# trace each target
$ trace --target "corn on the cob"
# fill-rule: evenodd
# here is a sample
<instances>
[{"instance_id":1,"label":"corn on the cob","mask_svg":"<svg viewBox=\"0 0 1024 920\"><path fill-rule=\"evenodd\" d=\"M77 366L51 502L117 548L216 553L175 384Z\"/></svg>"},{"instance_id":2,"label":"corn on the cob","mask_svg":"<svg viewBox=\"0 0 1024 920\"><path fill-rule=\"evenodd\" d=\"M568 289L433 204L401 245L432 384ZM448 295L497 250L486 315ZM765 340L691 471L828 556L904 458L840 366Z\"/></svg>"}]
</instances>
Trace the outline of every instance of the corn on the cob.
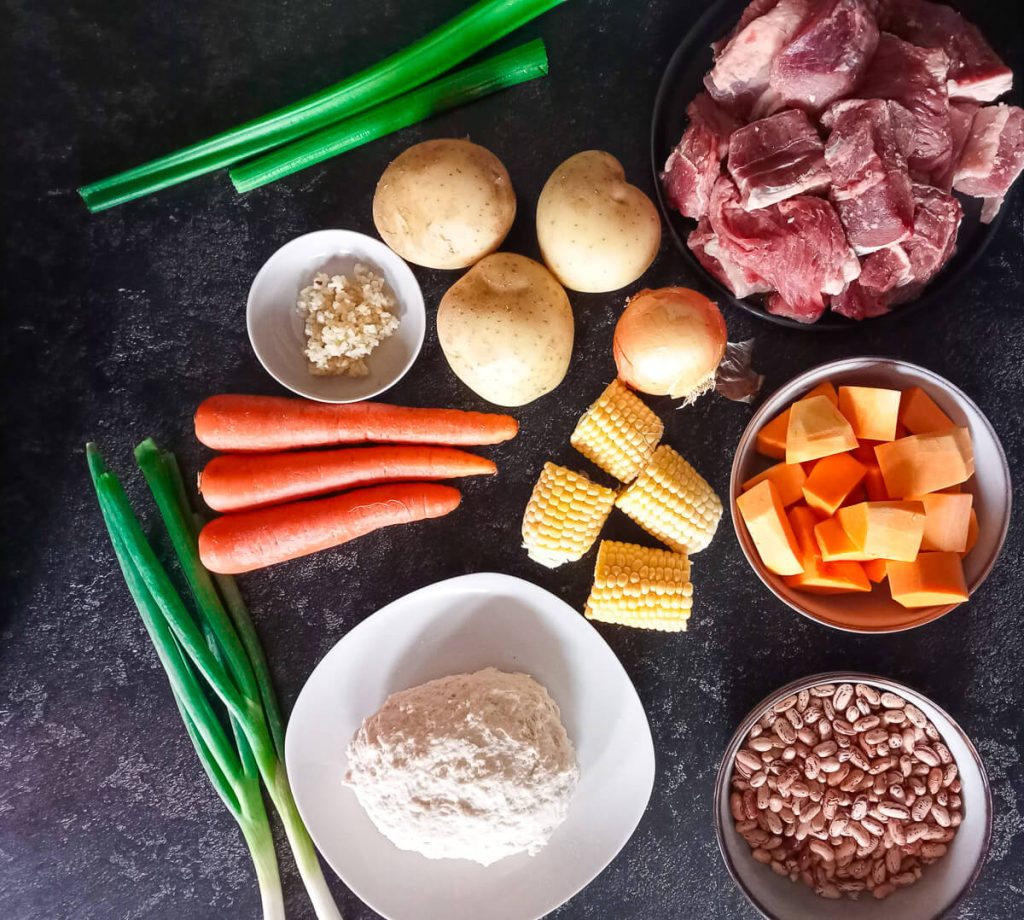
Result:
<instances>
[{"instance_id":1,"label":"corn on the cob","mask_svg":"<svg viewBox=\"0 0 1024 920\"><path fill-rule=\"evenodd\" d=\"M580 419L569 441L574 448L602 469L623 482L631 482L648 463L664 432L664 425L655 413L635 394L616 378Z\"/></svg>"},{"instance_id":2,"label":"corn on the cob","mask_svg":"<svg viewBox=\"0 0 1024 920\"><path fill-rule=\"evenodd\" d=\"M591 481L581 474L549 462L544 465L527 506L522 525L523 542L530 558L552 569L566 562L578 560L591 548L611 510L616 496L614 491Z\"/></svg>"},{"instance_id":3,"label":"corn on the cob","mask_svg":"<svg viewBox=\"0 0 1024 920\"><path fill-rule=\"evenodd\" d=\"M705 548L713 538L722 514L722 503L710 486L681 455L667 445L661 445L654 453L650 463L616 501L616 506L647 531L677 552L695 553Z\"/></svg>"},{"instance_id":4,"label":"corn on the cob","mask_svg":"<svg viewBox=\"0 0 1024 920\"><path fill-rule=\"evenodd\" d=\"M692 585L690 581L690 564L686 554L612 541L603 540L599 548L593 586L585 608L585 614L588 619L621 625L665 631L685 631L692 606Z\"/></svg>"}]
</instances>

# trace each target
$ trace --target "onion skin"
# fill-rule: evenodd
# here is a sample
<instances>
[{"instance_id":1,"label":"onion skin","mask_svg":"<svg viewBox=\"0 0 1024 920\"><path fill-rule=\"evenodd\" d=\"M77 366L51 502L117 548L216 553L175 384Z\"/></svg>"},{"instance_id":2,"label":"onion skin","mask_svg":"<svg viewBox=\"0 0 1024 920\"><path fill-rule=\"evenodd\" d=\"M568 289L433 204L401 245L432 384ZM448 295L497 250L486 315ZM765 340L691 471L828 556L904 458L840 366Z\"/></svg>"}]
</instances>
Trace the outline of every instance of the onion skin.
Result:
<instances>
[{"instance_id":1,"label":"onion skin","mask_svg":"<svg viewBox=\"0 0 1024 920\"><path fill-rule=\"evenodd\" d=\"M718 367L724 356L727 339L725 322L717 306L698 292L683 287L669 287L653 290L642 290L629 301L616 326L613 343L613 353L619 377L632 388L651 395L681 398L691 401L712 387Z\"/></svg>"}]
</instances>

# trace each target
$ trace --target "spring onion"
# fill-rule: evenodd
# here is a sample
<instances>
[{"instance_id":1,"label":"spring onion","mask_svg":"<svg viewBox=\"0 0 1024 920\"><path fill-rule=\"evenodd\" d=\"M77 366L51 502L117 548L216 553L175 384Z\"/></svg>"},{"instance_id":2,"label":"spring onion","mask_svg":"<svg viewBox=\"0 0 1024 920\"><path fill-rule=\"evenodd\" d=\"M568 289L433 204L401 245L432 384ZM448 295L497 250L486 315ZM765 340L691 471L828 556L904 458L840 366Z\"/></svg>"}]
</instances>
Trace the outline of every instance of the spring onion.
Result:
<instances>
[{"instance_id":1,"label":"spring onion","mask_svg":"<svg viewBox=\"0 0 1024 920\"><path fill-rule=\"evenodd\" d=\"M480 0L476 4L420 40L384 60L309 97L199 143L79 189L79 193L90 210L96 212L157 191L238 162L387 101L438 76L565 0Z\"/></svg>"},{"instance_id":2,"label":"spring onion","mask_svg":"<svg viewBox=\"0 0 1024 920\"><path fill-rule=\"evenodd\" d=\"M465 69L439 79L425 86L272 151L254 160L241 164L230 171L231 179L239 193L249 191L299 171L331 157L502 89L544 76L548 71L548 60L543 42L538 39Z\"/></svg>"},{"instance_id":3,"label":"spring onion","mask_svg":"<svg viewBox=\"0 0 1024 920\"><path fill-rule=\"evenodd\" d=\"M284 916L276 858L260 787L260 778L279 813L303 880L319 920L340 920L340 914L327 887L311 840L302 822L288 784L271 713L277 711L276 701L269 708L264 700L274 695L265 668L256 664L249 650L256 634L240 639L238 598L228 601L237 608L229 615L212 579L198 561L195 522L175 465L148 440L137 448L137 459L155 499L192 594L196 616L191 613L147 539L117 477L108 470L95 444L87 445L89 469L112 544L126 582L170 682L173 697L210 782L239 825L251 853L259 882L265 919L276 920ZM229 715L231 737L206 693L210 690ZM243 620L252 629L247 612Z\"/></svg>"}]
</instances>

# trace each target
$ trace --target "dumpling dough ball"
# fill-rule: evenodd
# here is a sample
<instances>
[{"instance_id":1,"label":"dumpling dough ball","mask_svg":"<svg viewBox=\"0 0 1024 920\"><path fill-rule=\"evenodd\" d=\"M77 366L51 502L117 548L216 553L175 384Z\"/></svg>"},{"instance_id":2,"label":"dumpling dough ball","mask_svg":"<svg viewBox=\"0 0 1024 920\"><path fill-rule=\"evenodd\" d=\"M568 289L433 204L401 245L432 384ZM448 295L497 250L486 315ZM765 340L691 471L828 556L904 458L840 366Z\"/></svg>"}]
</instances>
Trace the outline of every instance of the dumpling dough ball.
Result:
<instances>
[{"instance_id":1,"label":"dumpling dough ball","mask_svg":"<svg viewBox=\"0 0 1024 920\"><path fill-rule=\"evenodd\" d=\"M641 190L627 182L620 162L609 153L594 150L579 153L562 163L552 174L542 190L537 207L537 236L545 263L565 287L580 292L607 292L617 290L637 280L650 266L658 252L661 240L661 223L656 207Z\"/></svg>"},{"instance_id":2,"label":"dumpling dough ball","mask_svg":"<svg viewBox=\"0 0 1024 920\"><path fill-rule=\"evenodd\" d=\"M510 407L525 405L557 387L566 376L575 335L572 309L564 289L542 264L517 254L502 252L485 257L453 285L442 298L437 314L438 337L444 354L454 373L477 394L495 405Z\"/></svg>"},{"instance_id":3,"label":"dumpling dough ball","mask_svg":"<svg viewBox=\"0 0 1024 920\"><path fill-rule=\"evenodd\" d=\"M404 151L386 168L377 185L373 202L373 219L378 232L385 243L404 259L415 264L435 269L456 269L468 267L498 248L510 230L516 213L516 201L509 174L500 160L487 149L463 139L437 139L420 143Z\"/></svg>"},{"instance_id":4,"label":"dumpling dough ball","mask_svg":"<svg viewBox=\"0 0 1024 920\"><path fill-rule=\"evenodd\" d=\"M446 677L391 695L377 713L366 719L348 748L346 782L376 827L400 849L414 851L432 859L471 859L486 866L515 853L537 853L564 820L580 776L573 746L561 721L559 709L544 687L527 675L490 669Z\"/></svg>"}]
</instances>

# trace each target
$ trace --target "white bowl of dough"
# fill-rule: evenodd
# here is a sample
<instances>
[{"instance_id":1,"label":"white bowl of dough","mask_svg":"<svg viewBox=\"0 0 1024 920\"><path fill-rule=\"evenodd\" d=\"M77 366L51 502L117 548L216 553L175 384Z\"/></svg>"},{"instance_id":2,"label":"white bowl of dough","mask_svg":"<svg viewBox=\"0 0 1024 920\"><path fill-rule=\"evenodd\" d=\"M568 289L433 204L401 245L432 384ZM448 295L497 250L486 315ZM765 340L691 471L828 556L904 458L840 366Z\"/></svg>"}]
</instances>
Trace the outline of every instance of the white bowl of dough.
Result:
<instances>
[{"instance_id":1,"label":"white bowl of dough","mask_svg":"<svg viewBox=\"0 0 1024 920\"><path fill-rule=\"evenodd\" d=\"M403 260L379 240L351 230L328 229L302 235L285 244L270 257L253 280L247 302L247 326L250 342L259 361L272 377L298 395L323 402L344 403L369 399L394 385L408 372L422 348L426 322L423 295L413 272ZM317 276L325 276L329 285L339 276L347 280L353 291L359 289L367 271L383 282L382 290L390 316L397 320L397 328L387 333L365 358L365 374L315 372L306 351L310 344L306 319L298 307L301 293L313 286ZM356 331L336 322L328 336ZM319 354L324 355L324 335L319 333ZM377 322L380 316L364 317L357 322Z\"/></svg>"},{"instance_id":2,"label":"white bowl of dough","mask_svg":"<svg viewBox=\"0 0 1024 920\"><path fill-rule=\"evenodd\" d=\"M323 659L302 689L289 722L286 741L287 768L300 812L321 854L354 893L389 920L537 920L569 899L607 866L633 834L647 806L654 780L653 743L644 710L622 665L595 629L577 612L543 589L511 576L483 573L450 579L409 594L370 616L346 635ZM419 826L402 829L402 777L391 770L397 758L381 755L396 718L418 720L417 709L451 691L463 700L509 695L540 719L549 769L537 782L540 803L522 789L489 789L528 812L520 823L510 814L490 832L471 820L456 822L446 843L438 825L423 820L422 797L444 796L443 783L432 781L405 798L417 798ZM394 795L365 781L381 768L386 759ZM471 858L431 858L389 840L439 856L475 853ZM509 712L497 714L493 738L505 735L499 725ZM510 760L518 756L514 745L503 752ZM360 798L376 813L372 821Z\"/></svg>"}]
</instances>

